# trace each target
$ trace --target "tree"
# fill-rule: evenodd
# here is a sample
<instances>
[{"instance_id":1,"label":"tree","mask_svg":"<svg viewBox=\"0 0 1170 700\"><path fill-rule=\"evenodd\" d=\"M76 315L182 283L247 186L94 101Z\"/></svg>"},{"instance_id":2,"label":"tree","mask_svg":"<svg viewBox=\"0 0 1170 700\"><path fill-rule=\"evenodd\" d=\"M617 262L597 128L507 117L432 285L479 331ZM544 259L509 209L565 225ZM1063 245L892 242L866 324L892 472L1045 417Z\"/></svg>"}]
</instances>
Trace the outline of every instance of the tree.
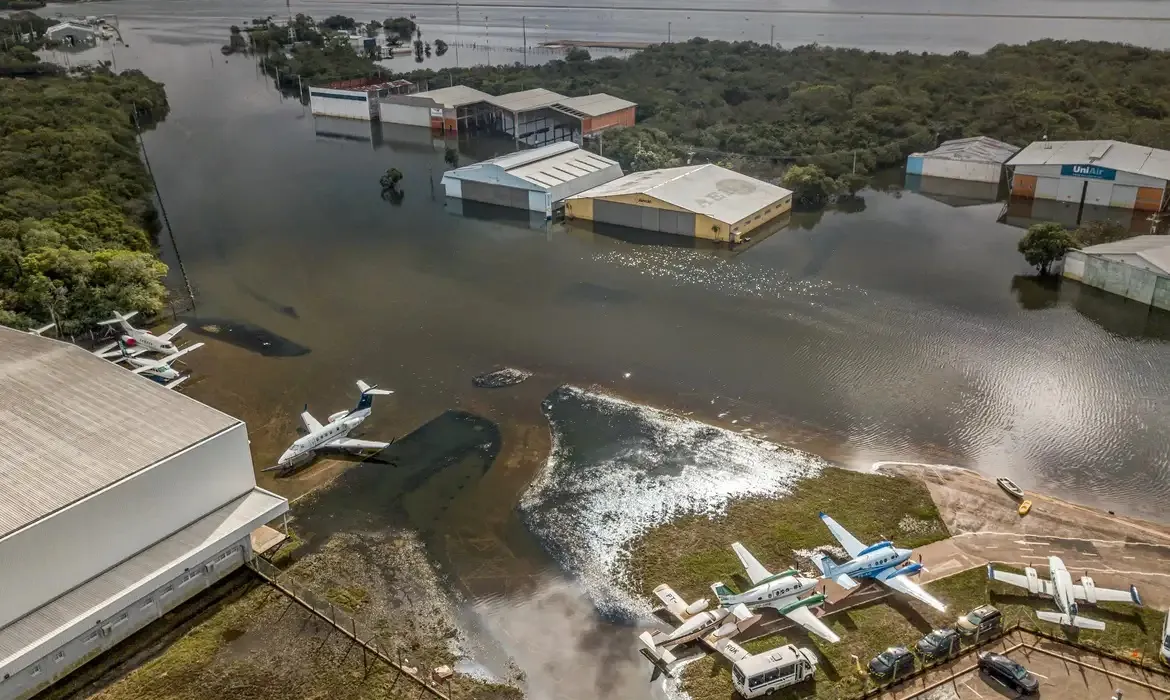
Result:
<instances>
[{"instance_id":1,"label":"tree","mask_svg":"<svg viewBox=\"0 0 1170 700\"><path fill-rule=\"evenodd\" d=\"M356 21L352 18L341 15L333 15L322 21L321 25L327 29L351 31L356 29Z\"/></svg>"},{"instance_id":2,"label":"tree","mask_svg":"<svg viewBox=\"0 0 1170 700\"><path fill-rule=\"evenodd\" d=\"M446 164L452 168L457 168L459 164L459 156L458 152L455 148L447 147L444 154L444 160Z\"/></svg>"},{"instance_id":3,"label":"tree","mask_svg":"<svg viewBox=\"0 0 1170 700\"><path fill-rule=\"evenodd\" d=\"M814 208L823 206L836 191L836 182L820 168L814 165L792 165L784 175L782 183L786 189L792 190L795 203L807 208Z\"/></svg>"},{"instance_id":4,"label":"tree","mask_svg":"<svg viewBox=\"0 0 1170 700\"><path fill-rule=\"evenodd\" d=\"M1095 221L1082 224L1072 235L1078 247L1086 247L1125 239L1133 236L1125 226L1112 221Z\"/></svg>"},{"instance_id":5,"label":"tree","mask_svg":"<svg viewBox=\"0 0 1170 700\"><path fill-rule=\"evenodd\" d=\"M403 179L403 175L397 168L389 168L380 179L380 183L383 191L397 191L398 183Z\"/></svg>"},{"instance_id":6,"label":"tree","mask_svg":"<svg viewBox=\"0 0 1170 700\"><path fill-rule=\"evenodd\" d=\"M436 39L434 42L435 52L437 56L443 56L448 50L448 44L444 41L440 39Z\"/></svg>"},{"instance_id":7,"label":"tree","mask_svg":"<svg viewBox=\"0 0 1170 700\"><path fill-rule=\"evenodd\" d=\"M869 179L866 175L851 173L847 173L836 179L836 187L837 191L850 195L854 195L869 184Z\"/></svg>"},{"instance_id":8,"label":"tree","mask_svg":"<svg viewBox=\"0 0 1170 700\"><path fill-rule=\"evenodd\" d=\"M408 41L414 36L416 29L416 25L414 21L406 17L396 17L398 18L387 19L383 22L383 26L387 31L396 35L404 41Z\"/></svg>"},{"instance_id":9,"label":"tree","mask_svg":"<svg viewBox=\"0 0 1170 700\"><path fill-rule=\"evenodd\" d=\"M1037 269L1040 274L1045 275L1049 274L1052 263L1063 257L1066 252L1077 245L1076 241L1068 231L1060 224L1053 222L1033 224L1017 245L1019 252L1024 255L1026 261Z\"/></svg>"},{"instance_id":10,"label":"tree","mask_svg":"<svg viewBox=\"0 0 1170 700\"><path fill-rule=\"evenodd\" d=\"M370 21L365 27L366 36L372 38L376 37L379 31L382 27L382 25L376 21Z\"/></svg>"},{"instance_id":11,"label":"tree","mask_svg":"<svg viewBox=\"0 0 1170 700\"><path fill-rule=\"evenodd\" d=\"M565 57L565 62L587 62L591 60L591 55L588 50L578 47L574 47L568 51Z\"/></svg>"}]
</instances>

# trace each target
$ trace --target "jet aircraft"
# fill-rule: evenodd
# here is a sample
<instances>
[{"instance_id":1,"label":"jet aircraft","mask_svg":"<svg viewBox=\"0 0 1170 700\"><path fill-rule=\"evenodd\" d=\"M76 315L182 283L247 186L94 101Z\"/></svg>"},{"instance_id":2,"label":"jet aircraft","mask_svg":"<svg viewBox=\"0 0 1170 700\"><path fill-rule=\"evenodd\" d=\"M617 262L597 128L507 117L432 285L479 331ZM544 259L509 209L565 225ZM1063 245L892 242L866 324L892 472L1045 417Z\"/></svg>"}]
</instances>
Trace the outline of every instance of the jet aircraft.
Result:
<instances>
[{"instance_id":1,"label":"jet aircraft","mask_svg":"<svg viewBox=\"0 0 1170 700\"><path fill-rule=\"evenodd\" d=\"M356 383L360 391L360 398L354 408L331 414L325 424L321 423L306 410L301 413L300 417L307 434L296 440L279 458L277 464L263 471L287 470L310 458L320 450L331 449L346 451L379 450L387 447L390 443L356 439L347 437L349 433L360 425L372 412L373 395L391 395L394 391L379 389L359 379Z\"/></svg>"},{"instance_id":2,"label":"jet aircraft","mask_svg":"<svg viewBox=\"0 0 1170 700\"><path fill-rule=\"evenodd\" d=\"M135 311L125 315L115 311L115 318L100 322L99 325L119 325L123 333L116 341L95 350L94 354L104 358L117 357L123 354L119 344L125 345L129 348L127 352L129 356L136 356L146 352L153 352L167 355L176 353L178 349L172 339L186 327L186 323L181 323L162 334L157 336L145 330L135 328L127 322L137 314Z\"/></svg>"}]
</instances>

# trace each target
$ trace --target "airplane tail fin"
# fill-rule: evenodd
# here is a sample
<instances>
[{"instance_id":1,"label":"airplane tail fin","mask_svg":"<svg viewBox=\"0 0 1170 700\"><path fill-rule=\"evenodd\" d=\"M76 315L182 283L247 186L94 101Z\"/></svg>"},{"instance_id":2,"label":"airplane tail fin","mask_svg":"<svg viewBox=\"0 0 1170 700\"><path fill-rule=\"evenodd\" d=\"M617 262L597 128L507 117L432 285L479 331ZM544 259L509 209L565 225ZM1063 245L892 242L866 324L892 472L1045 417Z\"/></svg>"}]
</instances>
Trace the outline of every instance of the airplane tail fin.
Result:
<instances>
[{"instance_id":1,"label":"airplane tail fin","mask_svg":"<svg viewBox=\"0 0 1170 700\"><path fill-rule=\"evenodd\" d=\"M651 632L647 631L639 635L639 639L642 643L648 652L658 659L668 664L672 663L677 659L670 651L663 649L658 646L670 636L659 632Z\"/></svg>"},{"instance_id":2,"label":"airplane tail fin","mask_svg":"<svg viewBox=\"0 0 1170 700\"><path fill-rule=\"evenodd\" d=\"M829 578L833 578L834 563L827 555L818 552L812 555L811 560L815 567L819 570L823 577Z\"/></svg>"},{"instance_id":3,"label":"airplane tail fin","mask_svg":"<svg viewBox=\"0 0 1170 700\"><path fill-rule=\"evenodd\" d=\"M123 314L115 310L114 314L114 318L100 322L96 325L104 325L125 324L132 318L137 315L138 311L133 311L127 314Z\"/></svg>"},{"instance_id":4,"label":"airplane tail fin","mask_svg":"<svg viewBox=\"0 0 1170 700\"><path fill-rule=\"evenodd\" d=\"M1078 616L1070 618L1067 614L1047 611L1038 611L1037 615L1040 619L1065 626L1074 626L1079 628L1095 630L1105 630L1105 623L1098 620Z\"/></svg>"},{"instance_id":5,"label":"airplane tail fin","mask_svg":"<svg viewBox=\"0 0 1170 700\"><path fill-rule=\"evenodd\" d=\"M373 396L378 395L389 395L394 394L392 390L377 389L377 385L369 385L363 380L357 380L356 384L361 392L360 397L354 411L372 408Z\"/></svg>"},{"instance_id":6,"label":"airplane tail fin","mask_svg":"<svg viewBox=\"0 0 1170 700\"><path fill-rule=\"evenodd\" d=\"M734 592L722 582L718 582L711 585L711 589L717 597L721 605L728 605L735 596Z\"/></svg>"}]
</instances>

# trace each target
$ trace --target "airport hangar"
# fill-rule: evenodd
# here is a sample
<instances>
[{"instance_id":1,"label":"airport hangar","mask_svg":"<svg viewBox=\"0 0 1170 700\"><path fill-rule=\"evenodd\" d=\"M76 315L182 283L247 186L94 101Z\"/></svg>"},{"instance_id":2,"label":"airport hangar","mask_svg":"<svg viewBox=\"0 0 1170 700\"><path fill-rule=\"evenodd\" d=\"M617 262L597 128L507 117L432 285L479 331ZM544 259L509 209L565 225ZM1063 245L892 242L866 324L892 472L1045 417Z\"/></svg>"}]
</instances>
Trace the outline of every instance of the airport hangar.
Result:
<instances>
[{"instance_id":1,"label":"airport hangar","mask_svg":"<svg viewBox=\"0 0 1170 700\"><path fill-rule=\"evenodd\" d=\"M1151 212L1164 211L1170 203L1170 151L1115 141L1040 141L1030 144L1005 163L1011 174L1011 193L1013 197L1049 200Z\"/></svg>"},{"instance_id":2,"label":"airport hangar","mask_svg":"<svg viewBox=\"0 0 1170 700\"><path fill-rule=\"evenodd\" d=\"M665 169L636 172L568 198L565 203L566 219L578 219L725 242L741 242L746 235L791 210L793 192L713 164L700 164Z\"/></svg>"},{"instance_id":3,"label":"airport hangar","mask_svg":"<svg viewBox=\"0 0 1170 700\"><path fill-rule=\"evenodd\" d=\"M245 424L68 343L0 327L0 540L0 700L27 699L209 586L254 557L251 532L287 512L287 500L256 487Z\"/></svg>"}]
</instances>

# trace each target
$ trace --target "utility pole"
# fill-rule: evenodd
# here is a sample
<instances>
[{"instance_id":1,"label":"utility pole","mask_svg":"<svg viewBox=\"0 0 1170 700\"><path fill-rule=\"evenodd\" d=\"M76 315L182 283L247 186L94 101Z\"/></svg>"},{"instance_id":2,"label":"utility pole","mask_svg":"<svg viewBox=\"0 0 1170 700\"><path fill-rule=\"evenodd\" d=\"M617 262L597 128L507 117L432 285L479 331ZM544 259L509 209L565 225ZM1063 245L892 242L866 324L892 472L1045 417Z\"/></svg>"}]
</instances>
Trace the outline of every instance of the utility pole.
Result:
<instances>
[{"instance_id":1,"label":"utility pole","mask_svg":"<svg viewBox=\"0 0 1170 700\"><path fill-rule=\"evenodd\" d=\"M668 39L667 43L671 43L672 22L668 21Z\"/></svg>"},{"instance_id":2,"label":"utility pole","mask_svg":"<svg viewBox=\"0 0 1170 700\"><path fill-rule=\"evenodd\" d=\"M855 149L853 152L853 158L852 173L856 175L857 153Z\"/></svg>"},{"instance_id":3,"label":"utility pole","mask_svg":"<svg viewBox=\"0 0 1170 700\"><path fill-rule=\"evenodd\" d=\"M526 17L522 15L522 29L524 61L524 65L527 66L527 51L526 28Z\"/></svg>"},{"instance_id":4,"label":"utility pole","mask_svg":"<svg viewBox=\"0 0 1170 700\"><path fill-rule=\"evenodd\" d=\"M461 32L460 9L459 0L456 0L456 22L457 30L455 46L455 55L457 68L460 67L459 54L459 45L461 42Z\"/></svg>"},{"instance_id":5,"label":"utility pole","mask_svg":"<svg viewBox=\"0 0 1170 700\"><path fill-rule=\"evenodd\" d=\"M774 47L775 44L774 39L774 33L775 25L773 24L771 25L770 36L770 40L769 44Z\"/></svg>"},{"instance_id":6,"label":"utility pole","mask_svg":"<svg viewBox=\"0 0 1170 700\"><path fill-rule=\"evenodd\" d=\"M484 15L485 27L485 43L487 54L487 63L489 67L491 66L490 51L490 32L489 19L488 15Z\"/></svg>"}]
</instances>

